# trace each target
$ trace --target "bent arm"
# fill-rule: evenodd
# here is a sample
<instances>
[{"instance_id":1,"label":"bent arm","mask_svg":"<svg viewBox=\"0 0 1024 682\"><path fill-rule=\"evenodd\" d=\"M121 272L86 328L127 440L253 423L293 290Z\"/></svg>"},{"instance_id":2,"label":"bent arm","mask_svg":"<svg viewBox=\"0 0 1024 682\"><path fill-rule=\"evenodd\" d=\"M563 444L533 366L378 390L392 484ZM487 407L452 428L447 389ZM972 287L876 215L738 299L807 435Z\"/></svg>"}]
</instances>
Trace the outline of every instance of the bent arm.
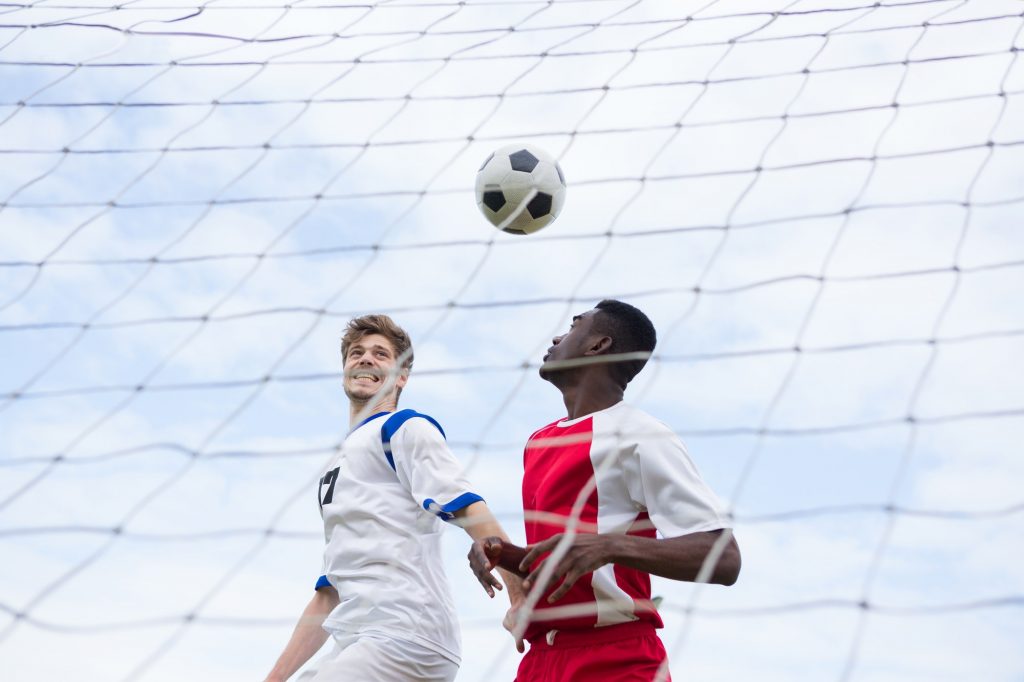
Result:
<instances>
[{"instance_id":1,"label":"bent arm","mask_svg":"<svg viewBox=\"0 0 1024 682\"><path fill-rule=\"evenodd\" d=\"M732 585L738 578L741 563L739 550L730 530L715 530L662 539L612 534L577 534L572 539L572 544L555 567L551 584L564 576L564 580L547 599L552 604L566 594L579 578L607 564L619 564L670 579L685 581L696 581ZM519 568L531 571L523 585L525 590L531 590L544 565L550 560L550 556L537 563L542 556L553 551L563 538L564 534L559 534L530 547Z\"/></svg>"},{"instance_id":2,"label":"bent arm","mask_svg":"<svg viewBox=\"0 0 1024 682\"><path fill-rule=\"evenodd\" d=\"M322 647L328 636L322 625L327 616L339 604L339 597L335 587L324 587L317 590L302 614L285 648L267 677L265 682L284 682L300 668Z\"/></svg>"}]
</instances>

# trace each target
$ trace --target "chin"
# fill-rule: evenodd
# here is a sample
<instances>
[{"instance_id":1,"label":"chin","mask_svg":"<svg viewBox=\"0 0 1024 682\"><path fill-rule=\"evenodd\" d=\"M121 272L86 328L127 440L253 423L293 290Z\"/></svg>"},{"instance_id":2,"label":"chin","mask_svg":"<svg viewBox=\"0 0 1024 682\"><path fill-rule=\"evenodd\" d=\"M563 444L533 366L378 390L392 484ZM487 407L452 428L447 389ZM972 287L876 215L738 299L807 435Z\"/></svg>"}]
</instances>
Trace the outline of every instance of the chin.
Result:
<instances>
[{"instance_id":1,"label":"chin","mask_svg":"<svg viewBox=\"0 0 1024 682\"><path fill-rule=\"evenodd\" d=\"M557 384L557 378L561 372L565 370L555 370L542 365L538 370L538 374L540 378L553 384Z\"/></svg>"},{"instance_id":2,"label":"chin","mask_svg":"<svg viewBox=\"0 0 1024 682\"><path fill-rule=\"evenodd\" d=\"M349 400L353 402L367 402L376 397L379 392L379 387L374 390L369 390L361 387L353 388L345 386L344 391Z\"/></svg>"}]
</instances>

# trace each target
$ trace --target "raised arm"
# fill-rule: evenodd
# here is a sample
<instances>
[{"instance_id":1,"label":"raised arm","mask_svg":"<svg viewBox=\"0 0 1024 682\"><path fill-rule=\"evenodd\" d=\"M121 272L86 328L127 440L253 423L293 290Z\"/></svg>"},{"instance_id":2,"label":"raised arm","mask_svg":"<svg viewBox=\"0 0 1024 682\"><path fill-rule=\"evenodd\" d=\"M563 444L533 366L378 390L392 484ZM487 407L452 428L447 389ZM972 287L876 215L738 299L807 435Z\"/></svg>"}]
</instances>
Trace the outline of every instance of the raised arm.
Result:
<instances>
[{"instance_id":1,"label":"raised arm","mask_svg":"<svg viewBox=\"0 0 1024 682\"><path fill-rule=\"evenodd\" d=\"M328 636L322 625L327 616L339 604L339 597L335 588L329 586L318 589L303 612L285 648L267 677L265 682L283 682L289 678L311 658L322 647Z\"/></svg>"}]
</instances>

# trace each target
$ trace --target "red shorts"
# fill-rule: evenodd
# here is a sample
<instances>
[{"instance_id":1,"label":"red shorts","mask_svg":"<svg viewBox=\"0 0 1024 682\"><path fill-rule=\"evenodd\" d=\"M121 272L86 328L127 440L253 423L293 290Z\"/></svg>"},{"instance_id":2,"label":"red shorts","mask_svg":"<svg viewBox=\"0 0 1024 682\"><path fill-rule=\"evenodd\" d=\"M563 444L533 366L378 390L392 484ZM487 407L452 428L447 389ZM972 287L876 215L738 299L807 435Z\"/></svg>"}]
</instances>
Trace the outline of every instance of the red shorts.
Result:
<instances>
[{"instance_id":1,"label":"red shorts","mask_svg":"<svg viewBox=\"0 0 1024 682\"><path fill-rule=\"evenodd\" d=\"M531 641L529 650L522 659L515 682L652 682L667 655L665 649L652 624L644 620L588 630L556 631Z\"/></svg>"}]
</instances>

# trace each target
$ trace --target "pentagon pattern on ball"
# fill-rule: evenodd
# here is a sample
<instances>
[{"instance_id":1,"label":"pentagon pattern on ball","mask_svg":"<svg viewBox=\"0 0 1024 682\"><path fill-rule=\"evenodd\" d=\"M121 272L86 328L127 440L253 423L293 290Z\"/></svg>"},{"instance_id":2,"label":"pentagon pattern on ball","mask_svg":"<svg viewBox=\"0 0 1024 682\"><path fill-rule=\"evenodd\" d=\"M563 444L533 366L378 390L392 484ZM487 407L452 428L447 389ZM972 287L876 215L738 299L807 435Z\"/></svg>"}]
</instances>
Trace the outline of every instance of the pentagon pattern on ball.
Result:
<instances>
[{"instance_id":1,"label":"pentagon pattern on ball","mask_svg":"<svg viewBox=\"0 0 1024 682\"><path fill-rule=\"evenodd\" d=\"M495 212L499 211L506 203L505 197L499 187L494 189L490 189L484 192L482 201L482 203Z\"/></svg>"},{"instance_id":2,"label":"pentagon pattern on ball","mask_svg":"<svg viewBox=\"0 0 1024 682\"><path fill-rule=\"evenodd\" d=\"M566 188L565 178L555 158L535 145L517 143L500 148L486 158L476 177L476 198L479 209L492 225L510 234L527 235L542 229L557 217L564 203Z\"/></svg>"},{"instance_id":3,"label":"pentagon pattern on ball","mask_svg":"<svg viewBox=\"0 0 1024 682\"><path fill-rule=\"evenodd\" d=\"M532 173L540 160L526 149L522 149L509 155L510 164L513 170L523 172Z\"/></svg>"},{"instance_id":4,"label":"pentagon pattern on ball","mask_svg":"<svg viewBox=\"0 0 1024 682\"><path fill-rule=\"evenodd\" d=\"M552 196L543 192L538 192L534 198L527 204L527 209L532 217L536 219L547 215L550 213L552 205Z\"/></svg>"}]
</instances>

